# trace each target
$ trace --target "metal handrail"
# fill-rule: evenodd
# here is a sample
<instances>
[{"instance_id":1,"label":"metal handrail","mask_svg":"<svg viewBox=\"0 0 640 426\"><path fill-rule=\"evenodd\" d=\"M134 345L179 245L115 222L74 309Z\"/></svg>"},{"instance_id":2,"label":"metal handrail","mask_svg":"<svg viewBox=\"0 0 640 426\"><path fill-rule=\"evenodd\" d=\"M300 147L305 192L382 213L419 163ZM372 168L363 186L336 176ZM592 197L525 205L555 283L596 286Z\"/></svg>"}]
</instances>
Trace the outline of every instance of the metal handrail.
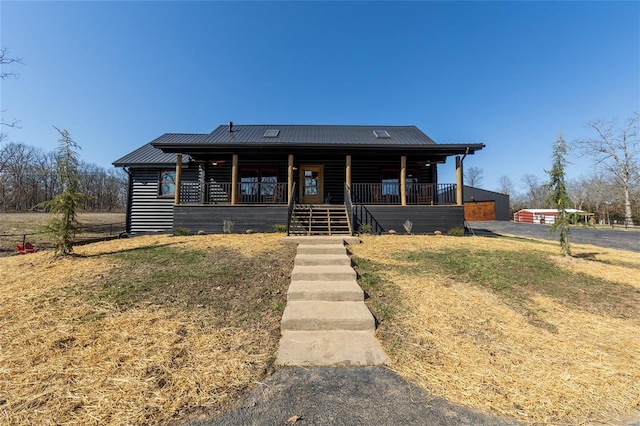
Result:
<instances>
[{"instance_id":1,"label":"metal handrail","mask_svg":"<svg viewBox=\"0 0 640 426\"><path fill-rule=\"evenodd\" d=\"M229 204L231 201L231 195L232 183L228 182L181 182L180 202L187 204ZM281 182L240 182L236 185L238 196L237 204L285 204L288 202L287 197L287 183Z\"/></svg>"},{"instance_id":2,"label":"metal handrail","mask_svg":"<svg viewBox=\"0 0 640 426\"><path fill-rule=\"evenodd\" d=\"M290 235L290 230L292 217L293 213L296 203L297 196L296 191L296 184L294 181L291 190L291 192L292 196L288 202L287 225L287 230L286 228L287 235Z\"/></svg>"},{"instance_id":3,"label":"metal handrail","mask_svg":"<svg viewBox=\"0 0 640 426\"><path fill-rule=\"evenodd\" d=\"M413 183L406 184L406 203L410 205L443 205L456 204L456 184ZM378 205L397 205L401 204L399 183L381 183L352 183L351 190L353 199L357 204Z\"/></svg>"}]
</instances>

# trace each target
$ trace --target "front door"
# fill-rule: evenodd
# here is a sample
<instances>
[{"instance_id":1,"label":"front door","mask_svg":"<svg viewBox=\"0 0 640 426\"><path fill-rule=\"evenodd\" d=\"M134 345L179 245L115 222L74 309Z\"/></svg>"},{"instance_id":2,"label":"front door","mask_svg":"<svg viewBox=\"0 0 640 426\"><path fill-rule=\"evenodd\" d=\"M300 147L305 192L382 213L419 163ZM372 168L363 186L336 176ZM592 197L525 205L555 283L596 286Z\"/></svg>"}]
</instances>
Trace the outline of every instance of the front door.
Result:
<instances>
[{"instance_id":1,"label":"front door","mask_svg":"<svg viewBox=\"0 0 640 426\"><path fill-rule=\"evenodd\" d=\"M300 178L301 202L307 204L323 204L323 165L302 165L300 173Z\"/></svg>"}]
</instances>

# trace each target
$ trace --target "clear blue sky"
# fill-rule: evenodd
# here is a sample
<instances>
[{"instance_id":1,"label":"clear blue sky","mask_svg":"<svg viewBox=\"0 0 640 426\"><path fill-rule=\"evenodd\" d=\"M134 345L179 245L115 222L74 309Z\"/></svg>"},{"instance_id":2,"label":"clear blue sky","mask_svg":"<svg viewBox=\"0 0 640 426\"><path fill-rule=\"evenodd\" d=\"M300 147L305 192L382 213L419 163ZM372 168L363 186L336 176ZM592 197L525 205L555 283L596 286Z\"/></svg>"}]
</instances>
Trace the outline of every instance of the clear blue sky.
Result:
<instances>
[{"instance_id":1,"label":"clear blue sky","mask_svg":"<svg viewBox=\"0 0 640 426\"><path fill-rule=\"evenodd\" d=\"M5 121L18 118L23 129L9 131L10 140L52 150L58 138L53 126L68 129L82 148L82 159L104 166L165 132L205 133L230 120L240 124L359 124L416 125L439 143L483 142L488 146L464 164L484 169L484 187L495 190L499 176L508 174L517 185L525 172L546 179L544 170L550 168L551 146L561 129L567 141L590 135L584 124L593 119L626 118L640 109L640 2L152 2L0 2L2 46L23 59L24 65L10 68L21 77L2 81L1 104ZM570 179L588 172L588 165L581 160L568 169ZM440 168L441 182L453 182L453 160Z\"/></svg>"}]
</instances>

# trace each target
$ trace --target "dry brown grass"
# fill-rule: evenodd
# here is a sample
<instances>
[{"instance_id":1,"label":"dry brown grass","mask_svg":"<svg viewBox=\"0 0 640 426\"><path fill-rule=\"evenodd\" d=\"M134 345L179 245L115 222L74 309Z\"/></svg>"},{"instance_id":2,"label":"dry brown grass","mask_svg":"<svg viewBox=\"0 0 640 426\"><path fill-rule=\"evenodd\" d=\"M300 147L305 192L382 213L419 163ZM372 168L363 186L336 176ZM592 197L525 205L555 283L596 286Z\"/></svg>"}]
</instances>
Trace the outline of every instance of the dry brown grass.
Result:
<instances>
[{"instance_id":1,"label":"dry brown grass","mask_svg":"<svg viewBox=\"0 0 640 426\"><path fill-rule=\"evenodd\" d=\"M12 425L35 424L164 424L204 412L217 413L237 399L244 391L267 373L276 350L281 312L277 308L284 300L294 252L280 244L282 235L250 235L176 237L152 236L118 240L77 247L77 257L52 261L50 252L0 259L0 422ZM108 298L99 296L104 283L131 266L126 260L127 253L155 253L154 248L213 254L197 266L210 262L213 267L224 260L227 266L246 270L257 278L255 282L236 282L228 286L249 289L241 307L232 305L230 309L247 311L251 316L240 319L228 314L224 307L211 304L186 304L179 293L164 301L155 293L151 299L138 298L129 306L117 305ZM189 291L211 293L225 294L226 289L212 277L199 283L189 282ZM234 255L232 265L219 255ZM264 267L258 259L270 260L272 266Z\"/></svg>"},{"instance_id":2,"label":"dry brown grass","mask_svg":"<svg viewBox=\"0 0 640 426\"><path fill-rule=\"evenodd\" d=\"M18 213L0 213L0 256L6 256L16 254L16 243L22 243L22 234L28 234L26 240L38 247L52 247L50 235L41 232L41 228L52 218L52 214L41 212L20 212ZM124 231L125 213L79 213L79 220L82 225L90 228L78 236L78 240L108 236L110 231L117 234ZM105 225L104 228L97 225ZM109 228L109 224L114 225Z\"/></svg>"},{"instance_id":3,"label":"dry brown grass","mask_svg":"<svg viewBox=\"0 0 640 426\"><path fill-rule=\"evenodd\" d=\"M612 423L640 413L640 308L637 303L639 293L628 290L640 287L640 254L578 245L573 246L574 253L583 258L565 259L559 258L557 244L502 239L413 236L365 237L363 244L350 247L355 256L371 261L384 284L368 302L375 312L380 303L394 314L379 327L379 335L392 361L391 367L407 379L448 400L485 411L513 417L526 422L559 424ZM616 299L599 302L595 296L587 301L563 297L529 292L524 311L501 293L462 279L456 275L430 271L415 272L415 266L403 255L411 251L435 253L452 250L527 252L552 260L563 269L620 283L634 301L631 307ZM540 327L531 321L530 314L549 327Z\"/></svg>"}]
</instances>

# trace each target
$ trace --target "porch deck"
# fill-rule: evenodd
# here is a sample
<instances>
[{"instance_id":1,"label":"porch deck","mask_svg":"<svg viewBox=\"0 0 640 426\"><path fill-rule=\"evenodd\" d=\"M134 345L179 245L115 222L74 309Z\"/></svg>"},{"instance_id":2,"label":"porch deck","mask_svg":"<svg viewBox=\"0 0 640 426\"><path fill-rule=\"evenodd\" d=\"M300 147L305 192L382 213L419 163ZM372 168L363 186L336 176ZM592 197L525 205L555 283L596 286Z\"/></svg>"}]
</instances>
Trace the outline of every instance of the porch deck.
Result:
<instances>
[{"instance_id":1,"label":"porch deck","mask_svg":"<svg viewBox=\"0 0 640 426\"><path fill-rule=\"evenodd\" d=\"M229 205L288 205L288 186L286 182L246 182L238 183L236 189L237 199L232 203L232 182L183 182L180 186L180 204L201 204L208 205L212 204ZM355 205L402 205L400 183L352 183L351 188L351 202ZM411 183L406 185L406 205L456 205L456 184ZM345 200L333 199L332 202L342 204Z\"/></svg>"}]
</instances>

